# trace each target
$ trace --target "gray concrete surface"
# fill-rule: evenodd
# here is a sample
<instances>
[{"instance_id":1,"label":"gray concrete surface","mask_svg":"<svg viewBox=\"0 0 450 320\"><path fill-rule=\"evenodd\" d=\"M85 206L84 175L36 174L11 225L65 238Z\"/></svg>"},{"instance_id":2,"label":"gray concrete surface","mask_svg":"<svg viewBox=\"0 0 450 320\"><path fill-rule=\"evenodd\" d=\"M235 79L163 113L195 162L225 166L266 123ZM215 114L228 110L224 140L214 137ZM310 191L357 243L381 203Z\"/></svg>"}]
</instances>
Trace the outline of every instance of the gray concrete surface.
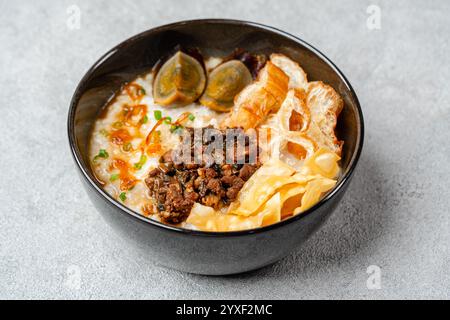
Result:
<instances>
[{"instance_id":1,"label":"gray concrete surface","mask_svg":"<svg viewBox=\"0 0 450 320\"><path fill-rule=\"evenodd\" d=\"M215 1L88 1L74 0L52 1L0 1L0 137L1 141L0 174L0 298L272 298L276 299L351 298L450 298L450 217L449 213L450 155L450 93L449 88L450 68L449 19L450 5L449 1ZM134 34L155 26L179 20L201 17L218 17L242 19L265 23L298 35L324 52L343 70L357 91L363 106L367 130L364 153L352 184L338 210L320 231L295 253L273 266L248 274L229 277L208 277L185 274L158 267L121 241L96 212L81 187L68 148L66 134L66 117L70 98L79 80L91 64L111 47ZM381 29L370 30L367 26L367 9L373 3L381 8ZM367 288L369 265L381 267L381 288L374 291ZM70 5L77 5L81 13L80 29L71 30L67 25Z\"/></svg>"}]
</instances>

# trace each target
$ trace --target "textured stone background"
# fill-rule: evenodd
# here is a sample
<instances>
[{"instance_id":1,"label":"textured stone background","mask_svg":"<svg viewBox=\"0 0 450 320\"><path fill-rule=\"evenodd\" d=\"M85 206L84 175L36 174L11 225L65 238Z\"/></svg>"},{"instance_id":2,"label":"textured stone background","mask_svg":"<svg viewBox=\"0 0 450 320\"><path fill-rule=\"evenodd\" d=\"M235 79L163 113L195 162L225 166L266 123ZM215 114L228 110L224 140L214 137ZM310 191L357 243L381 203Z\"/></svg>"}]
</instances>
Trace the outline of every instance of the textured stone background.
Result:
<instances>
[{"instance_id":1,"label":"textured stone background","mask_svg":"<svg viewBox=\"0 0 450 320\"><path fill-rule=\"evenodd\" d=\"M0 1L0 133L2 154L0 158L0 298L274 298L279 299L337 298L450 298L450 217L449 213L450 109L449 91L450 65L449 22L450 2L446 1L199 1L84 1L74 0L52 1ZM93 62L117 43L143 30L178 20L207 17L218 17L250 20L274 26L299 36L321 50L343 70L358 93L364 112L367 130L364 153L352 184L337 211L320 231L297 252L273 266L248 274L229 277L203 277L176 272L156 266L120 240L99 216L81 188L69 151L66 134L66 119L69 101L78 82ZM368 30L366 9L371 3L381 7L381 30ZM380 290L367 290L368 265L381 266L382 282ZM81 29L72 31L66 26L67 8L74 4L81 9Z\"/></svg>"}]
</instances>

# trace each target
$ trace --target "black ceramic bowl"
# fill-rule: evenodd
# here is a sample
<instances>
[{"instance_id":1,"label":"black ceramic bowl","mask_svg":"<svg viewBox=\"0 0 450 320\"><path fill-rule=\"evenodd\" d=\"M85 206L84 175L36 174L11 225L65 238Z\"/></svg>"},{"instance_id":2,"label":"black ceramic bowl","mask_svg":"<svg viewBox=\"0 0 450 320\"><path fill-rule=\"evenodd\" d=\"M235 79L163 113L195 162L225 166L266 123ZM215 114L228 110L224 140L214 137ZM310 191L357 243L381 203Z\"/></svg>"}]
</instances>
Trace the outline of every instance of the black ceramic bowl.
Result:
<instances>
[{"instance_id":1,"label":"black ceramic bowl","mask_svg":"<svg viewBox=\"0 0 450 320\"><path fill-rule=\"evenodd\" d=\"M344 76L330 60L317 50L303 41L282 31L255 23L230 20L215 20L207 19L180 22L155 28L128 39L111 50L98 60L82 79L72 98L68 118L68 131L70 147L84 186L93 203L109 224L126 238L143 249L150 259L159 264L179 270L198 274L219 275L238 273L256 269L273 263L287 255L305 241L326 219L333 211L345 192L361 152L363 141L363 117L356 94ZM242 48L251 52L269 54L273 52L282 53L299 62L308 74L309 80L321 80L333 86L345 100L345 106L340 116L337 129L339 138L345 141L342 159L343 175L334 189L316 205L304 213L273 225L257 229L234 232L204 232L181 229L151 220L129 209L108 195L96 181L91 171L88 156L88 141L91 128L99 111L122 84L149 70L160 59L177 45L201 48L203 54L217 56L226 55L236 48Z\"/></svg>"}]
</instances>

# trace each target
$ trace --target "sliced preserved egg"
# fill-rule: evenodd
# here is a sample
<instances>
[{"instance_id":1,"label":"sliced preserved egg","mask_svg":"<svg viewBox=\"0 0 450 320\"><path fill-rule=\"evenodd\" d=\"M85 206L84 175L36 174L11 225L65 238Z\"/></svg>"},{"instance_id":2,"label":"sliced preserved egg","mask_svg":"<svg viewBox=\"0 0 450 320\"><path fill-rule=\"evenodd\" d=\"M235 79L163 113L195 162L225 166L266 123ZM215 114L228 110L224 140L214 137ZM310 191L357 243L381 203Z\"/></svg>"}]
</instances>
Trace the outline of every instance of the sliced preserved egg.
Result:
<instances>
[{"instance_id":1,"label":"sliced preserved egg","mask_svg":"<svg viewBox=\"0 0 450 320\"><path fill-rule=\"evenodd\" d=\"M240 60L230 60L220 65L213 70L209 76L207 87L200 100L200 103L214 110L224 112L229 111L233 104L234 97L245 87L252 82L252 75L246 66Z\"/></svg>"},{"instance_id":2,"label":"sliced preserved egg","mask_svg":"<svg viewBox=\"0 0 450 320\"><path fill-rule=\"evenodd\" d=\"M179 106L188 104L193 102L199 98L203 92L206 84L206 78L203 66L194 58L180 51L163 64L156 76L153 86L154 95L154 99L157 104L164 106Z\"/></svg>"}]
</instances>

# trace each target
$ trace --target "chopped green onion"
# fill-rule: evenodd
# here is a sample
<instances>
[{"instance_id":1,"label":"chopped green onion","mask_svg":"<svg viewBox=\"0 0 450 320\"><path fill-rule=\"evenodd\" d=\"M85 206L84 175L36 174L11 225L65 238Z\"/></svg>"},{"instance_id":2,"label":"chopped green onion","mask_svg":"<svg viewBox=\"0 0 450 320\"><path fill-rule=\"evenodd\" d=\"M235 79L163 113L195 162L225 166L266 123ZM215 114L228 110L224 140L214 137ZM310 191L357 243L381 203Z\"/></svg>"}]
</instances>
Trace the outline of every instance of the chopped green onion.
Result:
<instances>
[{"instance_id":1,"label":"chopped green onion","mask_svg":"<svg viewBox=\"0 0 450 320\"><path fill-rule=\"evenodd\" d=\"M123 150L127 152L131 150L132 148L132 144L130 142L126 142L128 143L124 144L122 148L123 148Z\"/></svg>"},{"instance_id":2,"label":"chopped green onion","mask_svg":"<svg viewBox=\"0 0 450 320\"><path fill-rule=\"evenodd\" d=\"M148 122L148 116L147 115L143 115L145 116L141 119L141 123L144 124Z\"/></svg>"},{"instance_id":3,"label":"chopped green onion","mask_svg":"<svg viewBox=\"0 0 450 320\"><path fill-rule=\"evenodd\" d=\"M108 152L104 149L100 149L98 154L97 156L101 158L108 158L109 156Z\"/></svg>"},{"instance_id":4,"label":"chopped green onion","mask_svg":"<svg viewBox=\"0 0 450 320\"><path fill-rule=\"evenodd\" d=\"M100 149L99 152L99 157L104 158L108 158L109 156L108 152L104 149Z\"/></svg>"},{"instance_id":5,"label":"chopped green onion","mask_svg":"<svg viewBox=\"0 0 450 320\"><path fill-rule=\"evenodd\" d=\"M157 121L159 121L162 117L162 112L159 110L155 110L154 112L154 116Z\"/></svg>"},{"instance_id":6,"label":"chopped green onion","mask_svg":"<svg viewBox=\"0 0 450 320\"><path fill-rule=\"evenodd\" d=\"M168 117L165 117L164 122L167 124L171 124L172 118L170 116L166 116Z\"/></svg>"},{"instance_id":7,"label":"chopped green onion","mask_svg":"<svg viewBox=\"0 0 450 320\"><path fill-rule=\"evenodd\" d=\"M119 180L119 174L112 174L110 177L110 181L113 182L117 180L118 178Z\"/></svg>"},{"instance_id":8,"label":"chopped green onion","mask_svg":"<svg viewBox=\"0 0 450 320\"><path fill-rule=\"evenodd\" d=\"M175 133L178 134L182 132L183 128L182 126L178 125L171 125L170 131L171 133Z\"/></svg>"},{"instance_id":9,"label":"chopped green onion","mask_svg":"<svg viewBox=\"0 0 450 320\"><path fill-rule=\"evenodd\" d=\"M142 155L141 156L139 162L138 162L134 164L134 168L139 170L143 168L141 167L146 163L147 159L147 158L144 154Z\"/></svg>"},{"instance_id":10,"label":"chopped green onion","mask_svg":"<svg viewBox=\"0 0 450 320\"><path fill-rule=\"evenodd\" d=\"M145 89L142 87L140 89L140 93L143 95L147 94L146 93Z\"/></svg>"},{"instance_id":11,"label":"chopped green onion","mask_svg":"<svg viewBox=\"0 0 450 320\"><path fill-rule=\"evenodd\" d=\"M112 125L113 128L117 129L123 126L123 123L119 121L118 122L114 122Z\"/></svg>"},{"instance_id":12,"label":"chopped green onion","mask_svg":"<svg viewBox=\"0 0 450 320\"><path fill-rule=\"evenodd\" d=\"M195 117L191 112L188 117L190 121L194 121L195 119Z\"/></svg>"},{"instance_id":13,"label":"chopped green onion","mask_svg":"<svg viewBox=\"0 0 450 320\"><path fill-rule=\"evenodd\" d=\"M124 192L120 193L119 197L122 202L124 202L126 199L126 194L127 193Z\"/></svg>"},{"instance_id":14,"label":"chopped green onion","mask_svg":"<svg viewBox=\"0 0 450 320\"><path fill-rule=\"evenodd\" d=\"M109 157L109 156L108 152L104 149L100 149L98 154L94 157L93 161L95 162L100 158L101 158L105 159Z\"/></svg>"}]
</instances>

